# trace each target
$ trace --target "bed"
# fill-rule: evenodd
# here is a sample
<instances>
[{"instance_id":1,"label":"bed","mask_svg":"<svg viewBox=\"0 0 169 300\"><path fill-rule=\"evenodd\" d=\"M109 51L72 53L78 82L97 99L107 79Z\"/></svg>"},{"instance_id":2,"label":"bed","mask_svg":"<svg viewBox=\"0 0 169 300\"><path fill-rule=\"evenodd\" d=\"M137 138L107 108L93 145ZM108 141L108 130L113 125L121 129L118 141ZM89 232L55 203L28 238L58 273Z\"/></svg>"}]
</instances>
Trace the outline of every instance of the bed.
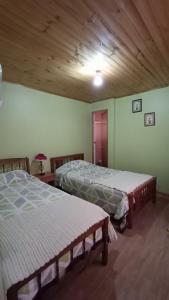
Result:
<instances>
[{"instance_id":1,"label":"bed","mask_svg":"<svg viewBox=\"0 0 169 300\"><path fill-rule=\"evenodd\" d=\"M51 158L50 160L52 172L56 172L56 185L60 187L64 190L70 193L92 202L100 206L111 215L113 219L117 220L122 232L126 225L131 229L133 224L133 216L135 212L140 210L140 209L147 201L152 200L154 203L156 199L156 178L150 175L121 171L97 166L84 161L84 153L69 155Z\"/></svg>"},{"instance_id":2,"label":"bed","mask_svg":"<svg viewBox=\"0 0 169 300\"><path fill-rule=\"evenodd\" d=\"M39 180L39 179L29 174L29 162L28 158L17 158L13 159L0 159L0 262L0 300L27 300L34 299L40 296L44 290L56 282L79 260L94 252L102 256L102 264L105 265L108 261L108 241L116 238L116 234L110 222L108 214L96 206L74 196L68 194Z\"/></svg>"}]
</instances>

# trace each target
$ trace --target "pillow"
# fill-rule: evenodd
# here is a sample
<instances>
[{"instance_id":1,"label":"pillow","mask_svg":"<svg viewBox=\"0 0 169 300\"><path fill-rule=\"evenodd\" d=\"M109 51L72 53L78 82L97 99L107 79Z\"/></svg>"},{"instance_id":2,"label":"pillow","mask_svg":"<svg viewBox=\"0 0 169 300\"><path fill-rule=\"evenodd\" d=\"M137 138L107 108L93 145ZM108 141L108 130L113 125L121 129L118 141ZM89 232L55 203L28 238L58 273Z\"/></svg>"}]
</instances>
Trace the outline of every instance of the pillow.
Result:
<instances>
[{"instance_id":1,"label":"pillow","mask_svg":"<svg viewBox=\"0 0 169 300\"><path fill-rule=\"evenodd\" d=\"M0 184L6 185L7 183L7 185L14 182L18 182L23 180L27 180L30 176L26 171L22 170L14 170L16 171L11 171L3 173L0 174Z\"/></svg>"},{"instance_id":2,"label":"pillow","mask_svg":"<svg viewBox=\"0 0 169 300\"><path fill-rule=\"evenodd\" d=\"M79 169L77 168L87 167L90 163L86 161L82 160L74 160L67 163L68 164L72 167L70 168L76 168Z\"/></svg>"},{"instance_id":3,"label":"pillow","mask_svg":"<svg viewBox=\"0 0 169 300\"><path fill-rule=\"evenodd\" d=\"M91 164L90 163L83 160L72 160L74 161L70 161L61 166L62 167L57 168L56 173L57 171L57 175L59 171L60 173L60 171L65 173L66 172L70 171L71 170L76 170L82 168L87 167Z\"/></svg>"}]
</instances>

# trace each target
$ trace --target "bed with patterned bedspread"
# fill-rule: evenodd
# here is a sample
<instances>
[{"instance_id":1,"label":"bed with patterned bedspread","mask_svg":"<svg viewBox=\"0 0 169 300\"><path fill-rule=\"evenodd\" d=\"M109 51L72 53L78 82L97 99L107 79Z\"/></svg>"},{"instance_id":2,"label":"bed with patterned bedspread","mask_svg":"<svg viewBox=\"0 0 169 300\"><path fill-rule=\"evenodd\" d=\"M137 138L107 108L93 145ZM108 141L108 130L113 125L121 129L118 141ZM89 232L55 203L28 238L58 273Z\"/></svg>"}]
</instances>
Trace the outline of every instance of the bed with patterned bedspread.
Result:
<instances>
[{"instance_id":1,"label":"bed with patterned bedspread","mask_svg":"<svg viewBox=\"0 0 169 300\"><path fill-rule=\"evenodd\" d=\"M101 167L85 161L81 160L74 160L66 163L61 166L55 170L56 174L56 185L61 187L64 190L72 194L82 198L98 205L104 209L104 210L113 215L115 219L119 220L128 213L129 209L129 204L134 203L137 194L133 192L136 192L141 186L143 189L139 191L139 197L145 196L148 189L148 183L154 180L153 176L144 174L130 172L117 170ZM129 203L129 195L131 196L130 198L131 202ZM150 196L147 192L147 197ZM53 162L55 159L53 157Z\"/></svg>"},{"instance_id":2,"label":"bed with patterned bedspread","mask_svg":"<svg viewBox=\"0 0 169 300\"><path fill-rule=\"evenodd\" d=\"M63 249L94 224L109 216L100 208L74 196L68 194L42 182L36 178L23 171L12 171L0 175L0 270L0 300L6 299L7 291L14 285L28 277L63 250ZM18 299L23 300L30 300L38 293L38 278L35 277L21 288L18 292ZM56 265L53 263L41 273L41 286L43 287L56 277ZM59 277L63 275L71 261L71 257L70 251L63 256L59 258ZM74 247L73 252L74 258L80 255L84 246L81 242ZM89 250L93 244L92 236L88 236L85 240L85 248ZM111 240L116 238L115 231L109 221L109 236ZM100 227L96 232L95 241L102 239L102 231Z\"/></svg>"}]
</instances>

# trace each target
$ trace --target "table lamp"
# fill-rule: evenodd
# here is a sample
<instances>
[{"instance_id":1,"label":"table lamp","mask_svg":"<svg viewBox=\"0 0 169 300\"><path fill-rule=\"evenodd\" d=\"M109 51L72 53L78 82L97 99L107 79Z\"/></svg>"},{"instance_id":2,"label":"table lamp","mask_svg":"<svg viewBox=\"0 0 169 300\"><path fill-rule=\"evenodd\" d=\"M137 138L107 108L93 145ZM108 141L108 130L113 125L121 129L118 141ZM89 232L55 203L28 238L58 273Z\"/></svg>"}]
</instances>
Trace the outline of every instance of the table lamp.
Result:
<instances>
[{"instance_id":1,"label":"table lamp","mask_svg":"<svg viewBox=\"0 0 169 300\"><path fill-rule=\"evenodd\" d=\"M35 156L35 160L39 161L40 163L40 171L41 173L39 174L44 175L45 173L43 171L44 168L43 163L44 160L47 160L47 158L43 153L39 153Z\"/></svg>"}]
</instances>

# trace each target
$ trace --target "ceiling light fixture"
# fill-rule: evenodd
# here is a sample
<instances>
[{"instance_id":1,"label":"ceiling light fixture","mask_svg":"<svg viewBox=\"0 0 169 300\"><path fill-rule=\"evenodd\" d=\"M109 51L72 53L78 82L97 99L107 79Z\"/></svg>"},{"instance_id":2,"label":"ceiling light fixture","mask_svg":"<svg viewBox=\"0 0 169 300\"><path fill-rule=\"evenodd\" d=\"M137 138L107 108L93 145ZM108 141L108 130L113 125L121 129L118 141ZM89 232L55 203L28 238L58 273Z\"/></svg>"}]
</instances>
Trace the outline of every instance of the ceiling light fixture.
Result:
<instances>
[{"instance_id":1,"label":"ceiling light fixture","mask_svg":"<svg viewBox=\"0 0 169 300\"><path fill-rule=\"evenodd\" d=\"M101 87L103 83L103 79L101 75L101 70L96 70L96 74L93 81L94 86L100 87L100 85Z\"/></svg>"}]
</instances>

